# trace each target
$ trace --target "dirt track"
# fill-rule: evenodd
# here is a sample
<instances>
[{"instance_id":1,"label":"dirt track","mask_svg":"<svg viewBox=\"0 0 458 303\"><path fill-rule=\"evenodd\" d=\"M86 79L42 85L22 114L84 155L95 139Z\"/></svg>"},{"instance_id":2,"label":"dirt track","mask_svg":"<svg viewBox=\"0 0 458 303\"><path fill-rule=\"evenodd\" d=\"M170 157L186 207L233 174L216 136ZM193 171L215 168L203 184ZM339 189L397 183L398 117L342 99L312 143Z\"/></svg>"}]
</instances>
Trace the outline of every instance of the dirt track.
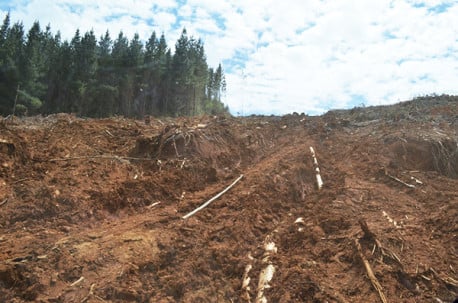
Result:
<instances>
[{"instance_id":1,"label":"dirt track","mask_svg":"<svg viewBox=\"0 0 458 303\"><path fill-rule=\"evenodd\" d=\"M66 115L22 119L0 125L0 297L6 302L255 302L260 272L270 263L276 268L265 294L268 302L381 302L380 296L371 283L357 248L358 242L388 302L451 302L458 296L458 100L452 99L406 103L392 107L331 112L321 117L303 116L230 118L216 117L153 120L149 123L125 119L85 120ZM223 196L189 219L183 220L184 215L221 191L241 174L245 177ZM324 183L322 190L317 188L310 146L314 147ZM241 287L246 265L251 265L249 289ZM275 243L276 251L266 255L264 247L269 242Z\"/></svg>"}]
</instances>

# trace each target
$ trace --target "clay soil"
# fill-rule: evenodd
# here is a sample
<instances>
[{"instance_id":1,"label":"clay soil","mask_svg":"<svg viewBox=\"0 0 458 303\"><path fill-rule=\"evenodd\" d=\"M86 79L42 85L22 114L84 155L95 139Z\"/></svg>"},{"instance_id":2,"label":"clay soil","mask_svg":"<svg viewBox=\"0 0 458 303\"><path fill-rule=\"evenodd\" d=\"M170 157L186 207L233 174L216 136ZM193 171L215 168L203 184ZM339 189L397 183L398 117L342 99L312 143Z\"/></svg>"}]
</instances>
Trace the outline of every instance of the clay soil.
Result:
<instances>
[{"instance_id":1,"label":"clay soil","mask_svg":"<svg viewBox=\"0 0 458 303\"><path fill-rule=\"evenodd\" d=\"M295 114L281 117L211 117L135 120L120 118L95 120L60 114L50 116L8 119L0 125L0 302L256 302L259 275L270 264L275 270L264 293L267 302L382 302L383 295L387 302L451 302L458 296L458 98L444 96L416 100L387 107L356 108L348 111L332 111L318 117ZM223 195L201 211L186 219L182 217L224 189L242 174L242 179ZM324 185L318 190L310 147L314 147ZM382 288L378 292L370 278L369 269ZM264 246L273 242L276 248L267 253Z\"/></svg>"}]
</instances>

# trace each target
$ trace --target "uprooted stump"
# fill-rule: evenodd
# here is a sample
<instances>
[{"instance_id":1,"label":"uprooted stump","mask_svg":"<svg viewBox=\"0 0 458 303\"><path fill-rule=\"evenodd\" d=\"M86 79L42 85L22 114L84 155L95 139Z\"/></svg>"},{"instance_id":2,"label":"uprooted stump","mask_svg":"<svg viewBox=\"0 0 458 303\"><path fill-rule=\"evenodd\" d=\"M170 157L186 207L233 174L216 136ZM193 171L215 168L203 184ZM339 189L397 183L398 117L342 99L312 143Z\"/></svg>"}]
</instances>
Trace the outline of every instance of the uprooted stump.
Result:
<instances>
[{"instance_id":1,"label":"uprooted stump","mask_svg":"<svg viewBox=\"0 0 458 303\"><path fill-rule=\"evenodd\" d=\"M195 127L181 127L174 125L165 127L157 136L151 137L142 137L137 139L135 147L130 151L130 156L135 157L140 157L157 159L161 161L174 160L178 159L183 160L206 162L216 169L223 169L227 167L237 167L246 163L250 163L254 154L252 149L244 144L245 139L238 134L230 132L226 128L221 125L215 125L203 128L200 124Z\"/></svg>"},{"instance_id":2,"label":"uprooted stump","mask_svg":"<svg viewBox=\"0 0 458 303\"><path fill-rule=\"evenodd\" d=\"M404 140L398 141L392 144L391 148L394 153L394 161L404 166L408 169L417 170L424 170L435 171L445 176L452 178L458 178L458 142L452 138L428 139L409 138Z\"/></svg>"}]
</instances>

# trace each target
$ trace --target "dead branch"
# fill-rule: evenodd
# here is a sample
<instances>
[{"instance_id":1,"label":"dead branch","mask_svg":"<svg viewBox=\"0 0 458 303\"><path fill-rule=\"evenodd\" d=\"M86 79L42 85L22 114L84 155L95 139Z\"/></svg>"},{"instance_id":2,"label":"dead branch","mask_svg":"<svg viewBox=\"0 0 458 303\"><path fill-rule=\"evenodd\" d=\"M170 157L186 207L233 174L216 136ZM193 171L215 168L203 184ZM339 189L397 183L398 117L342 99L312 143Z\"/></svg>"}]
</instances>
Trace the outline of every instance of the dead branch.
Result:
<instances>
[{"instance_id":1,"label":"dead branch","mask_svg":"<svg viewBox=\"0 0 458 303\"><path fill-rule=\"evenodd\" d=\"M267 264L265 268L261 270L259 277L257 292L256 300L253 302L258 303L263 303L267 302L264 292L265 289L270 287L269 283L272 279L275 272L275 267L271 263L270 259L271 255L277 252L277 248L274 242L271 242L268 235L265 241L264 249L265 251L263 256L262 263Z\"/></svg>"},{"instance_id":2,"label":"dead branch","mask_svg":"<svg viewBox=\"0 0 458 303\"><path fill-rule=\"evenodd\" d=\"M21 182L30 180L30 178L23 178L18 180L17 180L10 183L10 184L14 184L19 183Z\"/></svg>"},{"instance_id":3,"label":"dead branch","mask_svg":"<svg viewBox=\"0 0 458 303\"><path fill-rule=\"evenodd\" d=\"M8 202L8 198L5 198L0 204L0 206L2 206Z\"/></svg>"},{"instance_id":4,"label":"dead branch","mask_svg":"<svg viewBox=\"0 0 458 303\"><path fill-rule=\"evenodd\" d=\"M402 228L401 226L397 224L397 222L393 219L384 211L382 211L382 215L391 223L393 224L396 229L398 229Z\"/></svg>"},{"instance_id":5,"label":"dead branch","mask_svg":"<svg viewBox=\"0 0 458 303\"><path fill-rule=\"evenodd\" d=\"M113 155L94 155L92 156L78 156L74 157L62 158L49 159L48 162L70 161L74 160L89 159L102 159L117 160L121 162L124 162L125 160L144 161L156 161L156 159L148 158L141 158L129 157Z\"/></svg>"},{"instance_id":6,"label":"dead branch","mask_svg":"<svg viewBox=\"0 0 458 303\"><path fill-rule=\"evenodd\" d=\"M112 133L105 129L105 131L109 136L114 137L115 137Z\"/></svg>"},{"instance_id":7,"label":"dead branch","mask_svg":"<svg viewBox=\"0 0 458 303\"><path fill-rule=\"evenodd\" d=\"M385 175L392 179L392 180L396 181L405 186L409 188L415 188L415 185L409 184L403 181L396 177L389 174L385 170Z\"/></svg>"},{"instance_id":8,"label":"dead branch","mask_svg":"<svg viewBox=\"0 0 458 303\"><path fill-rule=\"evenodd\" d=\"M320 174L320 170L318 164L318 163L315 152L313 148L314 147L310 147L310 149L312 156L315 170L316 174L317 185L319 190L322 188L323 184L323 182Z\"/></svg>"},{"instance_id":9,"label":"dead branch","mask_svg":"<svg viewBox=\"0 0 458 303\"><path fill-rule=\"evenodd\" d=\"M212 198L197 208L191 212L182 217L184 219L186 219L193 215L207 206L212 202L221 196L225 193L230 189L243 178L243 174L242 174L231 184L222 191Z\"/></svg>"},{"instance_id":10,"label":"dead branch","mask_svg":"<svg viewBox=\"0 0 458 303\"><path fill-rule=\"evenodd\" d=\"M91 283L90 289L88 294L81 302L81 303L85 303L87 301L92 297L93 297L99 300L99 301L106 302L105 300L98 296L94 294L94 289L96 284L94 282L92 285Z\"/></svg>"},{"instance_id":11,"label":"dead branch","mask_svg":"<svg viewBox=\"0 0 458 303\"><path fill-rule=\"evenodd\" d=\"M73 287L74 286L75 286L80 283L85 279L82 275L79 279L69 285Z\"/></svg>"},{"instance_id":12,"label":"dead branch","mask_svg":"<svg viewBox=\"0 0 458 303\"><path fill-rule=\"evenodd\" d=\"M380 298L383 303L387 303L388 302L383 292L383 289L379 282L375 276L371 268L370 264L363 254L361 246L358 239L355 239L354 242L359 255L364 265L369 278L371 282L371 283L378 293Z\"/></svg>"},{"instance_id":13,"label":"dead branch","mask_svg":"<svg viewBox=\"0 0 458 303\"><path fill-rule=\"evenodd\" d=\"M357 222L359 222L361 228L364 233L364 238L370 239L372 240L376 240L376 236L369 228L366 221L363 219L361 219Z\"/></svg>"},{"instance_id":14,"label":"dead branch","mask_svg":"<svg viewBox=\"0 0 458 303\"><path fill-rule=\"evenodd\" d=\"M162 202L159 201L157 202L155 202L146 207L146 208L150 209L157 205L158 205Z\"/></svg>"},{"instance_id":15,"label":"dead branch","mask_svg":"<svg viewBox=\"0 0 458 303\"><path fill-rule=\"evenodd\" d=\"M382 257L386 257L397 263L402 271L403 267L403 264L402 264L400 259L395 253L383 246L376 236L369 228L366 221L360 218L359 223L364 233L364 237L362 238L368 239L374 242L375 244L373 252L375 251L375 247L379 249L382 256Z\"/></svg>"}]
</instances>

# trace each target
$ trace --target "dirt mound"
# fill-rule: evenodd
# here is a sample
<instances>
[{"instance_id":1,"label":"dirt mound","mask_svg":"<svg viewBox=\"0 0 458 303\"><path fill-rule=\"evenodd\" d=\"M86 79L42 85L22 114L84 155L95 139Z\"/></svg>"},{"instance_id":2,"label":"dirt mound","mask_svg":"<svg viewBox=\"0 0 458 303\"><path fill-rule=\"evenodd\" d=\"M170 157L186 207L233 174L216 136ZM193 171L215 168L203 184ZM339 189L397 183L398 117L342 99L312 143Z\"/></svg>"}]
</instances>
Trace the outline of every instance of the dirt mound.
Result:
<instances>
[{"instance_id":1,"label":"dirt mound","mask_svg":"<svg viewBox=\"0 0 458 303\"><path fill-rule=\"evenodd\" d=\"M388 302L452 302L458 295L458 206L456 98L440 96L427 100L419 100L388 107L361 108L350 111L333 111L321 117L290 115L283 117L202 117L136 121L122 118L87 120L68 115L24 118L0 127L0 295L4 302L231 302L377 302L386 297ZM206 202L207 206L195 214L183 217ZM317 167L324 183L321 189L317 186ZM210 200L231 185L235 184L217 199ZM316 163L312 158L310 147L316 152Z\"/></svg>"}]
</instances>

